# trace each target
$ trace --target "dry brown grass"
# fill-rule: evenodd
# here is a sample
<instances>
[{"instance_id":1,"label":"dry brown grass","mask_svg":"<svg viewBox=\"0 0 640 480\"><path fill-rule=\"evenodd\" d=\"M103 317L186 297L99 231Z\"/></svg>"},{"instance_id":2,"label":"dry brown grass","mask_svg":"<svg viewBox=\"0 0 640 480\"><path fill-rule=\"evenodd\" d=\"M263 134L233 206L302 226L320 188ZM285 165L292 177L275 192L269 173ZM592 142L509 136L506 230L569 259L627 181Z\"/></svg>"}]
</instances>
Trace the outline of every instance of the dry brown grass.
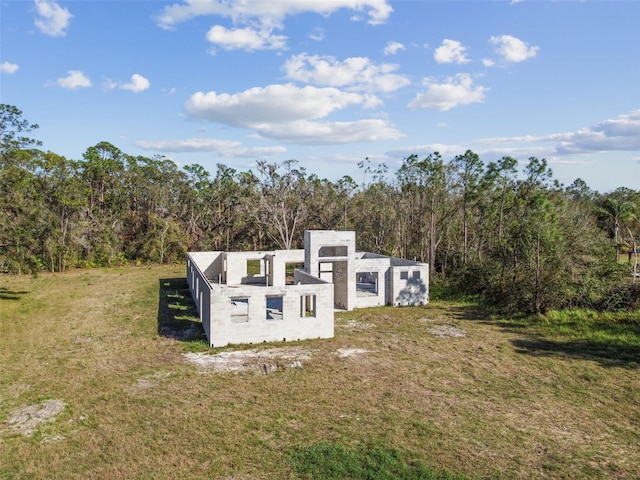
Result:
<instances>
[{"instance_id":1,"label":"dry brown grass","mask_svg":"<svg viewBox=\"0 0 640 480\"><path fill-rule=\"evenodd\" d=\"M471 306L436 302L425 307L368 309L337 315L335 339L208 350L198 341L183 341L194 334L191 313L182 298L184 267L147 267L122 269L73 271L59 276L0 277L0 478L128 479L137 478L297 478L288 459L295 448L323 441L351 447L372 443L393 447L426 464L476 478L640 478L640 373L637 363L614 364L595 357L519 348L520 342L533 338L530 330L517 324L485 319ZM281 354L252 361L256 368L224 372L190 363L185 355L194 351L214 354L241 349L270 350L277 347ZM64 402L64 407L55 417L38 424L29 437L13 427L12 417L48 400ZM440 334L464 332L464 336Z\"/></svg>"}]
</instances>

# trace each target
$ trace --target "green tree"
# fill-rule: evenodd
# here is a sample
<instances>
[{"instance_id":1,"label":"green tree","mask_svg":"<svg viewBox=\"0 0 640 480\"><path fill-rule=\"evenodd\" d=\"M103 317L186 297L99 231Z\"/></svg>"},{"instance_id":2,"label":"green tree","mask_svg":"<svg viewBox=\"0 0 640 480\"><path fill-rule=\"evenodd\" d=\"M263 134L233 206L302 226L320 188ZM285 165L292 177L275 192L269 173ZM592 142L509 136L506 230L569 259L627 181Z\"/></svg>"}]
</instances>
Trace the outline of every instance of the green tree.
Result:
<instances>
[{"instance_id":1,"label":"green tree","mask_svg":"<svg viewBox=\"0 0 640 480\"><path fill-rule=\"evenodd\" d=\"M453 161L453 167L461 193L462 211L462 263L466 265L469 249L469 217L477 205L478 198L480 194L481 180L484 170L484 165L481 161L478 155L468 149L465 154L456 156Z\"/></svg>"},{"instance_id":2,"label":"green tree","mask_svg":"<svg viewBox=\"0 0 640 480\"><path fill-rule=\"evenodd\" d=\"M38 235L40 224L39 208L42 200L37 183L37 148L41 142L26 136L38 128L38 124L33 124L22 118L22 111L12 105L0 104L0 270L14 272L37 272L40 268L38 244Z\"/></svg>"},{"instance_id":3,"label":"green tree","mask_svg":"<svg viewBox=\"0 0 640 480\"><path fill-rule=\"evenodd\" d=\"M430 280L434 279L438 249L452 215L456 207L450 200L448 193L451 189L451 165L445 165L441 156L437 151L420 160L416 155L407 156L396 175L402 194L408 202L408 218L409 246L406 250L410 258L415 258L429 263L430 271Z\"/></svg>"}]
</instances>

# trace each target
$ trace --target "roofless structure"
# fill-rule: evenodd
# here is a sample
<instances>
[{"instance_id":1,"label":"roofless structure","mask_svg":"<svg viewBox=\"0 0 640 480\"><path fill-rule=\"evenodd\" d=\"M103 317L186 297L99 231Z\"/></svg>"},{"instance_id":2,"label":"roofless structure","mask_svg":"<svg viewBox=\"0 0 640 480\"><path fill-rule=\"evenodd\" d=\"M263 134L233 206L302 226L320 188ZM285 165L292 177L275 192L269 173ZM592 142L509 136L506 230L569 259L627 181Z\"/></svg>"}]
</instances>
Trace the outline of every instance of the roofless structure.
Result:
<instances>
[{"instance_id":1,"label":"roofless structure","mask_svg":"<svg viewBox=\"0 0 640 480\"><path fill-rule=\"evenodd\" d=\"M354 231L309 230L304 233L305 248L300 250L253 251L247 252L191 252L187 254L187 281L210 345L214 347L221 347L229 344L300 340L314 338L332 338L334 334L334 311L385 305L422 305L428 303L428 264L371 253L356 251Z\"/></svg>"}]
</instances>

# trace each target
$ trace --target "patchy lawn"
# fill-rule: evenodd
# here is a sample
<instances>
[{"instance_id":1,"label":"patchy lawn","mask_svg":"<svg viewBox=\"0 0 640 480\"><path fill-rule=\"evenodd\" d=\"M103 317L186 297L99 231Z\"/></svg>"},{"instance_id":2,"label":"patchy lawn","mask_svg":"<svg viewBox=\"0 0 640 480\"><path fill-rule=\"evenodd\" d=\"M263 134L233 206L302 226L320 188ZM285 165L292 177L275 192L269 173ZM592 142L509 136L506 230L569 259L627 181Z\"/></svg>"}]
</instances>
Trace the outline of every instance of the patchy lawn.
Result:
<instances>
[{"instance_id":1,"label":"patchy lawn","mask_svg":"<svg viewBox=\"0 0 640 480\"><path fill-rule=\"evenodd\" d=\"M363 309L337 315L335 339L208 349L184 284L183 266L85 270L37 278L0 276L0 479L170 478L273 479L292 478L620 478L640 478L640 330L635 318L593 318L591 322L565 316L542 322L489 318L471 304L434 302L424 307Z\"/></svg>"}]
</instances>

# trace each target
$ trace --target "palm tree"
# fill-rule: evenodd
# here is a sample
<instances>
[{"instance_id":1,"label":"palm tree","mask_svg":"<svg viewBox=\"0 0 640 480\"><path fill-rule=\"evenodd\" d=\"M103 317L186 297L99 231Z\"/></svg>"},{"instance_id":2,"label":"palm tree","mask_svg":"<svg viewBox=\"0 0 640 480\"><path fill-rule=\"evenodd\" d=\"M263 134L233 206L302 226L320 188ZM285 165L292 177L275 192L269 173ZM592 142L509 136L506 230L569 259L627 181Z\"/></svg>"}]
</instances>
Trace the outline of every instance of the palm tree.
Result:
<instances>
[{"instance_id":1,"label":"palm tree","mask_svg":"<svg viewBox=\"0 0 640 480\"><path fill-rule=\"evenodd\" d=\"M612 231L612 239L616 247L618 258L620 254L620 248L622 244L622 240L620 234L620 228L634 219L636 206L633 202L620 200L608 195L601 204L601 212L611 221Z\"/></svg>"}]
</instances>

